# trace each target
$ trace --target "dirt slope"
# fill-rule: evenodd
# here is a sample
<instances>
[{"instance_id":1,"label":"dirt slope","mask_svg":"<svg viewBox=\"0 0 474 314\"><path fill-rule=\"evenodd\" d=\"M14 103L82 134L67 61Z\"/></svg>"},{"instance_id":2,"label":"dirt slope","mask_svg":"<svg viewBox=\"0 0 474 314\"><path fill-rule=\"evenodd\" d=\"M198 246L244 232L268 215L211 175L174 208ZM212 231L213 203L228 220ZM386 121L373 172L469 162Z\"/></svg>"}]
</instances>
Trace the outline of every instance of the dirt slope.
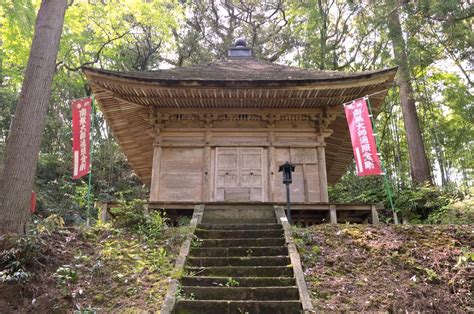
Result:
<instances>
[{"instance_id":1,"label":"dirt slope","mask_svg":"<svg viewBox=\"0 0 474 314\"><path fill-rule=\"evenodd\" d=\"M34 241L34 245L28 244L28 248L33 248L32 254L26 256L22 249L15 253L19 260L28 261L23 265L25 271L33 276L24 283L0 283L0 313L68 313L76 310L101 312L139 312L145 310L158 311L168 287L168 279L172 274L174 262L181 243L188 231L186 227L166 229L160 239L147 241L134 234L121 229L107 228L95 228L87 230L74 228L63 229L41 235ZM0 261L10 255L0 251Z\"/></svg>"},{"instance_id":2,"label":"dirt slope","mask_svg":"<svg viewBox=\"0 0 474 314\"><path fill-rule=\"evenodd\" d=\"M384 225L377 226L369 225L319 225L303 229L295 228L294 232L302 259L308 285L312 292L313 300L316 309L327 311L423 311L443 313L454 312L465 313L474 311L474 226L458 226L406 225L402 226Z\"/></svg>"}]
</instances>

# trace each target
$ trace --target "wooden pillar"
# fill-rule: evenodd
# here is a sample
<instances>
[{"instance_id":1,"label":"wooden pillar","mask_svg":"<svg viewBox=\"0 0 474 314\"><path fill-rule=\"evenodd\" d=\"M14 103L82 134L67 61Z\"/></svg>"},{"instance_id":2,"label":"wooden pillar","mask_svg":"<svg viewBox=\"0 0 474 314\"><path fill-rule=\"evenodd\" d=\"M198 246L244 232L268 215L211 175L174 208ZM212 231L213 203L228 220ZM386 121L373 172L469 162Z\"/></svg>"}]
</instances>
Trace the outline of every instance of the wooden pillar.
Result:
<instances>
[{"instance_id":1,"label":"wooden pillar","mask_svg":"<svg viewBox=\"0 0 474 314\"><path fill-rule=\"evenodd\" d=\"M320 198L321 202L329 202L328 193L327 172L326 168L325 153L325 147L323 146L318 146L317 148L318 164L318 168L320 187Z\"/></svg>"},{"instance_id":2,"label":"wooden pillar","mask_svg":"<svg viewBox=\"0 0 474 314\"><path fill-rule=\"evenodd\" d=\"M102 223L107 223L110 219L110 215L108 211L108 203L106 202L102 203L98 203L97 202L96 207L99 208L99 221Z\"/></svg>"},{"instance_id":3,"label":"wooden pillar","mask_svg":"<svg viewBox=\"0 0 474 314\"><path fill-rule=\"evenodd\" d=\"M372 220L372 224L379 224L379 218L377 210L375 205L371 205L371 212Z\"/></svg>"},{"instance_id":4,"label":"wooden pillar","mask_svg":"<svg viewBox=\"0 0 474 314\"><path fill-rule=\"evenodd\" d=\"M158 201L159 199L159 191L161 160L161 153L162 149L161 146L160 146L155 145L154 148L152 166L152 173L150 191L150 196L149 200L152 201Z\"/></svg>"},{"instance_id":5,"label":"wooden pillar","mask_svg":"<svg viewBox=\"0 0 474 314\"><path fill-rule=\"evenodd\" d=\"M274 145L273 147L274 137L274 132L270 131L268 135L268 139L270 143L271 146L269 146L268 151L268 201L272 202L276 199L274 197L275 183L275 175L274 171L276 171L276 153Z\"/></svg>"},{"instance_id":6,"label":"wooden pillar","mask_svg":"<svg viewBox=\"0 0 474 314\"><path fill-rule=\"evenodd\" d=\"M302 167L303 178L304 196L304 200L305 202L309 202L310 198L309 196L308 181L307 177L308 173L307 169L307 165L303 162Z\"/></svg>"},{"instance_id":7,"label":"wooden pillar","mask_svg":"<svg viewBox=\"0 0 474 314\"><path fill-rule=\"evenodd\" d=\"M330 223L333 224L337 224L337 220L336 205L331 205L329 206L330 208Z\"/></svg>"},{"instance_id":8,"label":"wooden pillar","mask_svg":"<svg viewBox=\"0 0 474 314\"><path fill-rule=\"evenodd\" d=\"M210 131L206 131L205 135L205 139L206 145L204 148L203 157L203 175L202 200L203 202L208 201L210 201L211 175L211 147L209 146L211 139L211 133Z\"/></svg>"}]
</instances>

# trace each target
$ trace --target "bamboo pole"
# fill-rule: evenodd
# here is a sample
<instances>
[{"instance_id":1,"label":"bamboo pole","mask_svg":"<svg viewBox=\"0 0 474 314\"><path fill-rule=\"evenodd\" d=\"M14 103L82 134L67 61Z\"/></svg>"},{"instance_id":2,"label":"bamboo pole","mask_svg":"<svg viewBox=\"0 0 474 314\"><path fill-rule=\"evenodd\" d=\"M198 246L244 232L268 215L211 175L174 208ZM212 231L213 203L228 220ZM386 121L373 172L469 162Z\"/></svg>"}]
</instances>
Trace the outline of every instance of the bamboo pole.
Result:
<instances>
[{"instance_id":1,"label":"bamboo pole","mask_svg":"<svg viewBox=\"0 0 474 314\"><path fill-rule=\"evenodd\" d=\"M91 116L90 144L89 159L90 164L88 180L87 202L86 217L86 226L90 228L90 214L92 205L91 201L92 179L92 163L93 141L94 122L95 108L95 100L93 95L91 98L92 105Z\"/></svg>"},{"instance_id":2,"label":"bamboo pole","mask_svg":"<svg viewBox=\"0 0 474 314\"><path fill-rule=\"evenodd\" d=\"M374 136L380 161L381 163L381 167L383 172L382 175L384 179L384 186L386 190L393 216L394 223L397 224L399 223L397 213L394 208L393 199L392 189L387 177L386 169L383 161L381 157L379 140L377 135L375 131L375 120L372 112L372 108L370 102L369 95L368 95L364 97L367 102L368 107Z\"/></svg>"}]
</instances>

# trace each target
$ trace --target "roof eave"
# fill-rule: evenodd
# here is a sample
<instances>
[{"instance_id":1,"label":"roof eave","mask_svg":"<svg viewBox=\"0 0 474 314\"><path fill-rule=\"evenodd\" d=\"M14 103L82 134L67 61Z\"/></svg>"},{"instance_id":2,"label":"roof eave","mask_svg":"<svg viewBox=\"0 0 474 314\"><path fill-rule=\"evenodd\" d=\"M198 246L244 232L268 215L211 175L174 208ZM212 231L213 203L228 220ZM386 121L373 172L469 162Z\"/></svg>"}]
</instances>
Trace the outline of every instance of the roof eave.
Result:
<instances>
[{"instance_id":1,"label":"roof eave","mask_svg":"<svg viewBox=\"0 0 474 314\"><path fill-rule=\"evenodd\" d=\"M88 67L83 67L82 69L86 76L95 76L112 79L116 79L144 83L150 83L157 86L170 87L230 87L269 87L300 87L316 85L327 83L342 83L363 80L389 76L392 80L397 72L398 66L390 68L384 69L375 72L361 73L346 77L316 78L302 79L298 78L278 79L262 79L256 80L240 79L236 80L232 79L169 79L160 79L145 77L138 77L126 74Z\"/></svg>"}]
</instances>

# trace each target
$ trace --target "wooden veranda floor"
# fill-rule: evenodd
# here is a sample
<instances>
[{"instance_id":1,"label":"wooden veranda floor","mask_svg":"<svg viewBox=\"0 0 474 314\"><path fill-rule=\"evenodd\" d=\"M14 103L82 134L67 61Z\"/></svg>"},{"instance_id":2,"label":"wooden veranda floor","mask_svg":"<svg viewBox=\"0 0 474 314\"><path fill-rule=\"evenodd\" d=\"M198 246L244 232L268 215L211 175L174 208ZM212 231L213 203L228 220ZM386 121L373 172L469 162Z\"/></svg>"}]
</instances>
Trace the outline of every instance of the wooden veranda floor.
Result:
<instances>
[{"instance_id":1,"label":"wooden veranda floor","mask_svg":"<svg viewBox=\"0 0 474 314\"><path fill-rule=\"evenodd\" d=\"M379 224L378 210L383 209L375 204L347 204L325 203L291 203L291 210L292 222L298 225L307 226L324 223L357 223L361 224L368 223ZM286 210L286 203L264 202L165 202L147 202L147 210L162 210L174 225L183 217L191 217L195 206L202 203L206 209L218 209L222 210L240 208L246 209L263 210L277 206L283 206ZM118 206L118 202L109 202L105 203L97 203L96 206L100 208L100 220L108 220L109 214L109 209Z\"/></svg>"}]
</instances>

